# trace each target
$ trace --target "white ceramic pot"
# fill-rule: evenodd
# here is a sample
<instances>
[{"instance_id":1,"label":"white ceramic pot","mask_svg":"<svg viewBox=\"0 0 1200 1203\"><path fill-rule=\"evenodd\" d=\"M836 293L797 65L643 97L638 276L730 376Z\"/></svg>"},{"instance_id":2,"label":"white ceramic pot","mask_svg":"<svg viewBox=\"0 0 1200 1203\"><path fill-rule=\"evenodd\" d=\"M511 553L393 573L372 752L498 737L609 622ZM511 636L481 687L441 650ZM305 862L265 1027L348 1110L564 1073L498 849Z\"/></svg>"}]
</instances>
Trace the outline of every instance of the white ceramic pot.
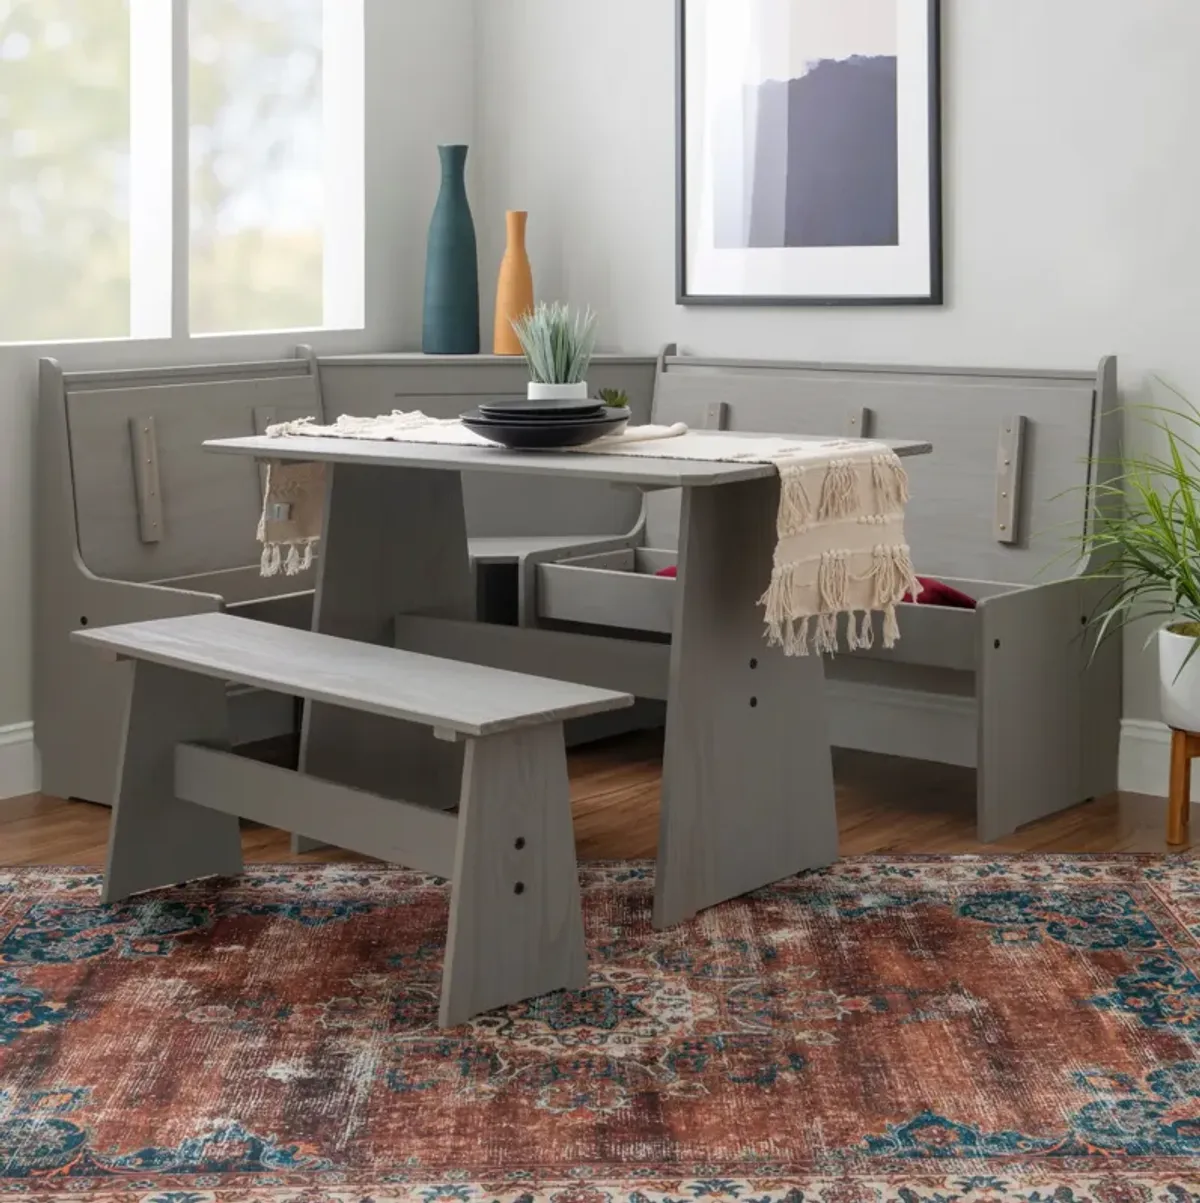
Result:
<instances>
[{"instance_id":1,"label":"white ceramic pot","mask_svg":"<svg viewBox=\"0 0 1200 1203\"><path fill-rule=\"evenodd\" d=\"M528 400L533 401L586 401L588 397L588 386L586 382L581 382L573 384L553 384L530 382L528 386Z\"/></svg>"},{"instance_id":2,"label":"white ceramic pot","mask_svg":"<svg viewBox=\"0 0 1200 1203\"><path fill-rule=\"evenodd\" d=\"M1188 661L1188 655L1196 641L1192 636L1177 634L1165 626L1158 631L1160 679L1160 696L1163 721L1173 729L1188 731L1200 731L1200 649Z\"/></svg>"}]
</instances>

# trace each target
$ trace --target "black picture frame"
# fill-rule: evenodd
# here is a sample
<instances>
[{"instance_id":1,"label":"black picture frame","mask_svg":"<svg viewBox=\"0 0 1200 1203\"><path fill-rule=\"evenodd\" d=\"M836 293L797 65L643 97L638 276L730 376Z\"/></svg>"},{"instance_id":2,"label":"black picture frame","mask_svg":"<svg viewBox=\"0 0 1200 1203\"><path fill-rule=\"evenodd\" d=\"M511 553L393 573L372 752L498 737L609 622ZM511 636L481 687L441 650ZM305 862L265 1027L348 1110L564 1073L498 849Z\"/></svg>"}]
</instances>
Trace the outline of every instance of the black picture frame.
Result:
<instances>
[{"instance_id":1,"label":"black picture frame","mask_svg":"<svg viewBox=\"0 0 1200 1203\"><path fill-rule=\"evenodd\" d=\"M943 247L941 63L942 19L940 0L928 0L929 89L928 93L930 264L930 290L928 295L903 296L887 295L814 296L804 295L730 295L690 294L688 289L687 158L687 12L690 4L707 0L676 0L676 304L683 306L756 307L909 306L938 306L944 304L944 254Z\"/></svg>"}]
</instances>

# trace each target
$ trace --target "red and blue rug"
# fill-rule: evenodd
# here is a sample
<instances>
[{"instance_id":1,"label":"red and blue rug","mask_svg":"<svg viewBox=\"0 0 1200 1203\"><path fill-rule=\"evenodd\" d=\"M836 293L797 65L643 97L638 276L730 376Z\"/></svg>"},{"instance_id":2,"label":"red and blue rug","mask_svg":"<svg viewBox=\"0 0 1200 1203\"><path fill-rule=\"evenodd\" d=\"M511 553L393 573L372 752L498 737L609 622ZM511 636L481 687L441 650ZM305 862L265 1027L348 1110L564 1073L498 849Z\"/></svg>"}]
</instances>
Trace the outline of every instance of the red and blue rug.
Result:
<instances>
[{"instance_id":1,"label":"red and blue rug","mask_svg":"<svg viewBox=\"0 0 1200 1203\"><path fill-rule=\"evenodd\" d=\"M1198 1203L1200 1184L1200 863L1181 858L998 858L863 858L784 882L662 934L650 929L651 868L635 865L590 866L582 872L592 973L589 989L515 1006L449 1032L435 1027L447 894L442 882L408 872L350 865L257 868L238 881L209 882L109 908L98 904L96 875L68 870L0 871L0 1195L112 1203L359 1203L542 1203L657 1203L735 1199L742 1203Z\"/></svg>"}]
</instances>

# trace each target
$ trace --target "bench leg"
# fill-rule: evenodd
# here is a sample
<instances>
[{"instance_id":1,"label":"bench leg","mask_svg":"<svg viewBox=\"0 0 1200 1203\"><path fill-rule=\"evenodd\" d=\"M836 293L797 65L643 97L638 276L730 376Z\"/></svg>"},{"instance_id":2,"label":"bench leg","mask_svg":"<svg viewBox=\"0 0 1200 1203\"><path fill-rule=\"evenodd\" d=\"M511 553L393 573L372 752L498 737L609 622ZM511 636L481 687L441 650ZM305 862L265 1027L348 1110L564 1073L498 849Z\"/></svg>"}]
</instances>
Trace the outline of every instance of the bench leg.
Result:
<instances>
[{"instance_id":1,"label":"bench leg","mask_svg":"<svg viewBox=\"0 0 1200 1203\"><path fill-rule=\"evenodd\" d=\"M838 836L822 657L790 658L765 644L759 598L771 577L779 492L778 478L684 490L678 589L671 653L657 875L653 923L659 930L691 918L700 910L806 870L831 865L838 857Z\"/></svg>"},{"instance_id":2,"label":"bench leg","mask_svg":"<svg viewBox=\"0 0 1200 1203\"><path fill-rule=\"evenodd\" d=\"M979 670L975 681L978 700L978 839L989 843L1012 833L1022 826L1116 789L1121 707L1121 644L1113 638L1095 649L1084 622L1097 611L1110 587L1109 582L1068 579L983 599L977 611L980 637Z\"/></svg>"},{"instance_id":3,"label":"bench leg","mask_svg":"<svg viewBox=\"0 0 1200 1203\"><path fill-rule=\"evenodd\" d=\"M455 865L439 1018L441 1026L455 1026L482 1012L556 990L584 988L588 977L562 724L555 724L469 741L465 757Z\"/></svg>"},{"instance_id":4,"label":"bench leg","mask_svg":"<svg viewBox=\"0 0 1200 1203\"><path fill-rule=\"evenodd\" d=\"M175 746L184 741L228 747L228 719L224 683L142 661L135 666L134 684L127 713L116 799L112 818L102 900L115 903L134 894L207 876L240 874L243 866L238 818L179 800L175 795Z\"/></svg>"}]
</instances>

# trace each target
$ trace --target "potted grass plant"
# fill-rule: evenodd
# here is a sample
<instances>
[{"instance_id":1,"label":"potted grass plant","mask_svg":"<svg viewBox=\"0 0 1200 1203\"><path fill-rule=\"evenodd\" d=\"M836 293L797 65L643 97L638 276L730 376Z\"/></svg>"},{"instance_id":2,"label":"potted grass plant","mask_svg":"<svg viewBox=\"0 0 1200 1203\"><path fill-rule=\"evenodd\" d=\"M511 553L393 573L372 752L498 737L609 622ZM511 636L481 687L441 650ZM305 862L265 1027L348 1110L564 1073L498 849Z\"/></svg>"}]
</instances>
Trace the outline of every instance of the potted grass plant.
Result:
<instances>
[{"instance_id":1,"label":"potted grass plant","mask_svg":"<svg viewBox=\"0 0 1200 1203\"><path fill-rule=\"evenodd\" d=\"M566 304L541 302L529 312L514 320L512 324L528 366L530 377L527 397L532 401L585 401L588 396L587 375L596 342L597 317L589 310L572 312Z\"/></svg>"},{"instance_id":2,"label":"potted grass plant","mask_svg":"<svg viewBox=\"0 0 1200 1203\"><path fill-rule=\"evenodd\" d=\"M1160 381L1177 399L1178 405L1145 407L1150 416L1145 419L1162 448L1160 452L1121 456L1111 467L1116 473L1097 490L1097 503L1102 512L1085 539L1085 550L1103 564L1103 576L1115 582L1095 620L1101 639L1135 619L1158 617L1166 620L1146 642L1158 640L1161 707L1164 721L1175 730L1200 731L1200 590L1200 411L1175 389Z\"/></svg>"}]
</instances>

